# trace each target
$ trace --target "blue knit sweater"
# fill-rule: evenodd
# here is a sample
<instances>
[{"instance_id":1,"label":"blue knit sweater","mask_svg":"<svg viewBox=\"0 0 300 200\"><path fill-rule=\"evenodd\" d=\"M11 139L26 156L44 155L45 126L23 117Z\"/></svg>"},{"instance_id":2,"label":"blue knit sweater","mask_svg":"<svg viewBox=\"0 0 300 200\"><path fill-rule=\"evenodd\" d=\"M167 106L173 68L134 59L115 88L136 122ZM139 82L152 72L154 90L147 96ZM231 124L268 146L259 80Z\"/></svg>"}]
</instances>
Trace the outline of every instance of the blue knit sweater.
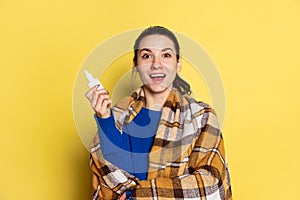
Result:
<instances>
[{"instance_id":1,"label":"blue knit sweater","mask_svg":"<svg viewBox=\"0 0 300 200\"><path fill-rule=\"evenodd\" d=\"M99 118L95 117L98 125L98 132L100 139L100 143L102 152L105 159L135 176L141 180L145 180L147 178L148 162L148 155L152 146L155 135L158 125L161 114L161 111L156 111L147 109L143 107L136 117L128 124L123 124L122 135L116 127L114 118L113 114L108 118Z\"/></svg>"}]
</instances>

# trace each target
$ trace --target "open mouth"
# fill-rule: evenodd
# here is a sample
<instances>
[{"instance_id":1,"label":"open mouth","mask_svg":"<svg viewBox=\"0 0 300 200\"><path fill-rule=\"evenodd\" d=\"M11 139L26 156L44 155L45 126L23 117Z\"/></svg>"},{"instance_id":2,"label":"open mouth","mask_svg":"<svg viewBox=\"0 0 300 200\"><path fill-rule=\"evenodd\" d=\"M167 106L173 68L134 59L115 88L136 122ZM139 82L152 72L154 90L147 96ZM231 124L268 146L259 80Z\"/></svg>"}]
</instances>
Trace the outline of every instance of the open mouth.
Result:
<instances>
[{"instance_id":1,"label":"open mouth","mask_svg":"<svg viewBox=\"0 0 300 200\"><path fill-rule=\"evenodd\" d=\"M151 74L149 75L153 83L157 84L161 84L164 80L164 79L166 76L167 75L162 73L158 73L156 74Z\"/></svg>"},{"instance_id":2,"label":"open mouth","mask_svg":"<svg viewBox=\"0 0 300 200\"><path fill-rule=\"evenodd\" d=\"M150 78L154 79L159 78L165 78L166 76L166 74L150 74Z\"/></svg>"}]
</instances>

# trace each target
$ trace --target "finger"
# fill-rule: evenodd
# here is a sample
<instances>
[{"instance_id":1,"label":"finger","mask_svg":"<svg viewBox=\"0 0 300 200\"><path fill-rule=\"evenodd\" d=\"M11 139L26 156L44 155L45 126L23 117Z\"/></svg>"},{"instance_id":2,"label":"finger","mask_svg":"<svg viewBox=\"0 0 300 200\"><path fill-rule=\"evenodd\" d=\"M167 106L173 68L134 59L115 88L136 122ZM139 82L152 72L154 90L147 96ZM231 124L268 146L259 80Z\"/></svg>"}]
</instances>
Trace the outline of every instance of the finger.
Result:
<instances>
[{"instance_id":1,"label":"finger","mask_svg":"<svg viewBox=\"0 0 300 200\"><path fill-rule=\"evenodd\" d=\"M98 86L97 85L93 87L88 90L85 94L85 95L91 102L92 96L93 94L95 90L96 90Z\"/></svg>"},{"instance_id":2,"label":"finger","mask_svg":"<svg viewBox=\"0 0 300 200\"><path fill-rule=\"evenodd\" d=\"M108 90L107 90L104 88L98 88L95 90L99 93L104 94L109 94Z\"/></svg>"},{"instance_id":3,"label":"finger","mask_svg":"<svg viewBox=\"0 0 300 200\"><path fill-rule=\"evenodd\" d=\"M102 108L108 110L109 110L111 106L112 102L112 100L110 99L105 99L104 101L103 99Z\"/></svg>"},{"instance_id":4,"label":"finger","mask_svg":"<svg viewBox=\"0 0 300 200\"><path fill-rule=\"evenodd\" d=\"M98 112L99 110L99 106L100 108L103 103L103 100L108 99L110 99L110 96L106 93L102 93L106 91L95 91L94 95L93 96L91 104L95 111Z\"/></svg>"},{"instance_id":5,"label":"finger","mask_svg":"<svg viewBox=\"0 0 300 200\"><path fill-rule=\"evenodd\" d=\"M126 193L124 193L120 196L120 200L125 200L126 198Z\"/></svg>"},{"instance_id":6,"label":"finger","mask_svg":"<svg viewBox=\"0 0 300 200\"><path fill-rule=\"evenodd\" d=\"M102 99L100 100L106 99L110 99L110 96L109 95L105 93L106 94L99 94L99 100Z\"/></svg>"},{"instance_id":7,"label":"finger","mask_svg":"<svg viewBox=\"0 0 300 200\"><path fill-rule=\"evenodd\" d=\"M112 102L112 100L110 99L105 99L103 100L101 105L99 104L97 105L95 109L96 110L96 114L97 112L100 116L101 117L106 117L110 116L110 109Z\"/></svg>"},{"instance_id":8,"label":"finger","mask_svg":"<svg viewBox=\"0 0 300 200\"><path fill-rule=\"evenodd\" d=\"M111 101L111 98L110 100L109 95L100 95L98 99L98 101L96 105L95 106L95 110L101 112L105 111L107 105L104 105L104 102L108 100Z\"/></svg>"},{"instance_id":9,"label":"finger","mask_svg":"<svg viewBox=\"0 0 300 200\"><path fill-rule=\"evenodd\" d=\"M109 94L109 92L104 88L102 88L98 89L99 85L97 85L91 88L86 92L85 96L90 100L92 99L92 96L95 91L102 93L106 93Z\"/></svg>"},{"instance_id":10,"label":"finger","mask_svg":"<svg viewBox=\"0 0 300 200\"><path fill-rule=\"evenodd\" d=\"M101 95L102 94L98 94L95 90L92 96L91 103L92 108L95 110L96 105L99 104L99 102L98 102ZM100 103L101 104L101 101Z\"/></svg>"},{"instance_id":11,"label":"finger","mask_svg":"<svg viewBox=\"0 0 300 200\"><path fill-rule=\"evenodd\" d=\"M98 104L99 105L101 106L103 104L103 100L108 99L110 99L110 96L105 93L106 94L101 93L103 94L98 94L97 98L97 100L95 96L95 99L92 104L95 108Z\"/></svg>"},{"instance_id":12,"label":"finger","mask_svg":"<svg viewBox=\"0 0 300 200\"><path fill-rule=\"evenodd\" d=\"M100 95L108 94L108 91L105 89L97 89L96 87L96 91L95 89L93 95L95 94Z\"/></svg>"}]
</instances>

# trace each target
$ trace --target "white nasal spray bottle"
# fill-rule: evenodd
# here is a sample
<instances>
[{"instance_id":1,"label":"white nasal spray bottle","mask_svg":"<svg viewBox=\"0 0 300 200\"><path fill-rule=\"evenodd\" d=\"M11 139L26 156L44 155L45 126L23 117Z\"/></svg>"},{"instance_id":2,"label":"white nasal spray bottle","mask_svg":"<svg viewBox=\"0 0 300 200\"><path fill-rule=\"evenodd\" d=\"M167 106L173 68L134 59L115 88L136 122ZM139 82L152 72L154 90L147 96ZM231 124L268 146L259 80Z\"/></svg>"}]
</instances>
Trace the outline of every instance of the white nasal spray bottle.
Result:
<instances>
[{"instance_id":1,"label":"white nasal spray bottle","mask_svg":"<svg viewBox=\"0 0 300 200\"><path fill-rule=\"evenodd\" d=\"M86 70L84 70L84 71L86 78L89 82L88 84L89 88L91 88L97 85L98 85L100 86L96 89L100 89L104 88L103 86L98 79L93 77L93 75Z\"/></svg>"}]
</instances>

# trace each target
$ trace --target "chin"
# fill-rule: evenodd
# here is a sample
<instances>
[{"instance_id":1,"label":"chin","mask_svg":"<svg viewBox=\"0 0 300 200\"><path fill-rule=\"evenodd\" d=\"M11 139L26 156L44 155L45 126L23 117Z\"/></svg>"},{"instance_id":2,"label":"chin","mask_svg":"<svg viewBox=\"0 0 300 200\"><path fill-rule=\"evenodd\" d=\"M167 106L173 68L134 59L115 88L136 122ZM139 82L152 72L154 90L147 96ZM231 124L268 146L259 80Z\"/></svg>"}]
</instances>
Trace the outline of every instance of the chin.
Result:
<instances>
[{"instance_id":1,"label":"chin","mask_svg":"<svg viewBox=\"0 0 300 200\"><path fill-rule=\"evenodd\" d=\"M158 85L144 85L147 90L152 93L156 93L156 94L165 92L169 90L169 91L171 90L167 87L162 86Z\"/></svg>"}]
</instances>

